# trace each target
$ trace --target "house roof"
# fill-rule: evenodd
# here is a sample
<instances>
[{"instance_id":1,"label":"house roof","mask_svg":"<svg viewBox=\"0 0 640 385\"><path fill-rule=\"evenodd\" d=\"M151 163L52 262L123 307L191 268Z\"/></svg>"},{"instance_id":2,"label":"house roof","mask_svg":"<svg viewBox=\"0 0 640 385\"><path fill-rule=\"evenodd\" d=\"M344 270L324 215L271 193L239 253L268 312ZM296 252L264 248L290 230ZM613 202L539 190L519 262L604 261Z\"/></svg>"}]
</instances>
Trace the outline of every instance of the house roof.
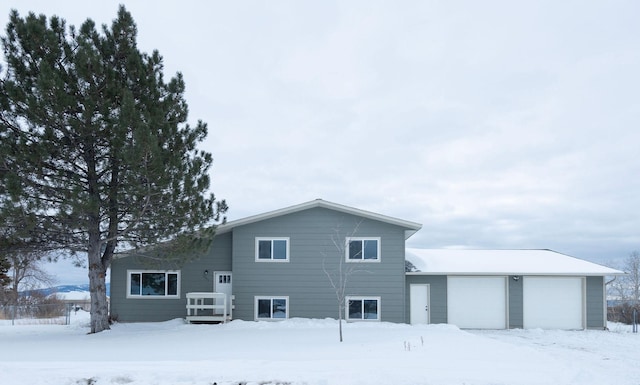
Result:
<instances>
[{"instance_id":1,"label":"house roof","mask_svg":"<svg viewBox=\"0 0 640 385\"><path fill-rule=\"evenodd\" d=\"M405 240L422 228L421 224L400 219L342 205L320 199L316 199L308 202L244 218L228 222L218 226L216 232L219 234L227 232L236 227L253 223L276 217L314 208L324 208L337 211L362 217L391 224L405 228Z\"/></svg>"},{"instance_id":2,"label":"house roof","mask_svg":"<svg viewBox=\"0 0 640 385\"><path fill-rule=\"evenodd\" d=\"M428 249L406 248L406 259L416 267L417 271L407 274L424 275L529 275L573 275L588 276L623 275L624 272L549 250L471 250L449 249Z\"/></svg>"}]
</instances>

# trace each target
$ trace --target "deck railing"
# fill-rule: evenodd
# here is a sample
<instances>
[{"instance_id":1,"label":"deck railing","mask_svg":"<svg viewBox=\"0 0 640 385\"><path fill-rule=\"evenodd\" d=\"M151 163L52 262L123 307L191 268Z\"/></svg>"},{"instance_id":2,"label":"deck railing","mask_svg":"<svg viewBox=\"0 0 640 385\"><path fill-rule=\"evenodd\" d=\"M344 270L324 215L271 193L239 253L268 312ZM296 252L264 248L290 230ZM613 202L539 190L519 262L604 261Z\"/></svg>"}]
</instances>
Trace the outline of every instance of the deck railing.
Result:
<instances>
[{"instance_id":1,"label":"deck railing","mask_svg":"<svg viewBox=\"0 0 640 385\"><path fill-rule=\"evenodd\" d=\"M186 306L187 312L186 321L190 323L193 322L225 322L232 319L233 301L233 295L229 296L225 293L205 292L192 292L186 294L187 302ZM231 300L230 307L227 301Z\"/></svg>"}]
</instances>

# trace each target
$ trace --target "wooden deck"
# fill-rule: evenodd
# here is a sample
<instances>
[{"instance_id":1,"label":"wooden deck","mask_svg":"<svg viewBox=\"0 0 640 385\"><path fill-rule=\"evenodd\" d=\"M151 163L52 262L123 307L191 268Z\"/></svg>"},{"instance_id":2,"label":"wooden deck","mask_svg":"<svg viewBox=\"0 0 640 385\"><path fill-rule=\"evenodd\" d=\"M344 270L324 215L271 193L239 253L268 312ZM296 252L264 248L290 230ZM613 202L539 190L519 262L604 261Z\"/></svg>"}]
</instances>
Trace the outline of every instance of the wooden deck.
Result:
<instances>
[{"instance_id":1,"label":"wooden deck","mask_svg":"<svg viewBox=\"0 0 640 385\"><path fill-rule=\"evenodd\" d=\"M188 323L197 322L226 322L232 319L233 302L234 296L231 294L231 306L228 306L227 299L227 295L223 293L207 292L192 292L186 294L187 302L186 307L187 313L186 320Z\"/></svg>"}]
</instances>

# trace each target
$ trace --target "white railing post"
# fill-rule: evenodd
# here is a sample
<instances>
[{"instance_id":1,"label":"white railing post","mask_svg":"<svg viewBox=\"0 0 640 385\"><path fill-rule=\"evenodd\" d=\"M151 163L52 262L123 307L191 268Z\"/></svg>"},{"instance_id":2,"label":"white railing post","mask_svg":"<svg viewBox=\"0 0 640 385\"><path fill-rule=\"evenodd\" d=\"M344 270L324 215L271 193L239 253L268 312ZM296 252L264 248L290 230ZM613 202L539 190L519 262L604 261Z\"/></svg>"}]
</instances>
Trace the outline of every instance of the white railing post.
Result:
<instances>
[{"instance_id":1,"label":"white railing post","mask_svg":"<svg viewBox=\"0 0 640 385\"><path fill-rule=\"evenodd\" d=\"M186 306L187 313L186 322L199 321L205 322L208 321L216 321L225 322L231 318L231 308L234 306L232 301L227 305L229 299L225 293L205 292L192 292L186 294L187 301ZM212 300L209 305L208 300Z\"/></svg>"}]
</instances>

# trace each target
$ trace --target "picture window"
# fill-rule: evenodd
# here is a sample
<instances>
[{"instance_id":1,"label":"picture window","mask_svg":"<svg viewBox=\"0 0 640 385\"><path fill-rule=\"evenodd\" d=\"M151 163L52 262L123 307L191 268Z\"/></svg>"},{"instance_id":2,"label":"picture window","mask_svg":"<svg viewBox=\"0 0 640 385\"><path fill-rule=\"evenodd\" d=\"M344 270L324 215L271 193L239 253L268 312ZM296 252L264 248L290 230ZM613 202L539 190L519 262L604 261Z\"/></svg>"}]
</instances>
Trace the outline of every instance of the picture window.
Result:
<instances>
[{"instance_id":1,"label":"picture window","mask_svg":"<svg viewBox=\"0 0 640 385\"><path fill-rule=\"evenodd\" d=\"M128 271L127 292L127 297L132 298L179 298L180 275L178 271Z\"/></svg>"}]
</instances>

